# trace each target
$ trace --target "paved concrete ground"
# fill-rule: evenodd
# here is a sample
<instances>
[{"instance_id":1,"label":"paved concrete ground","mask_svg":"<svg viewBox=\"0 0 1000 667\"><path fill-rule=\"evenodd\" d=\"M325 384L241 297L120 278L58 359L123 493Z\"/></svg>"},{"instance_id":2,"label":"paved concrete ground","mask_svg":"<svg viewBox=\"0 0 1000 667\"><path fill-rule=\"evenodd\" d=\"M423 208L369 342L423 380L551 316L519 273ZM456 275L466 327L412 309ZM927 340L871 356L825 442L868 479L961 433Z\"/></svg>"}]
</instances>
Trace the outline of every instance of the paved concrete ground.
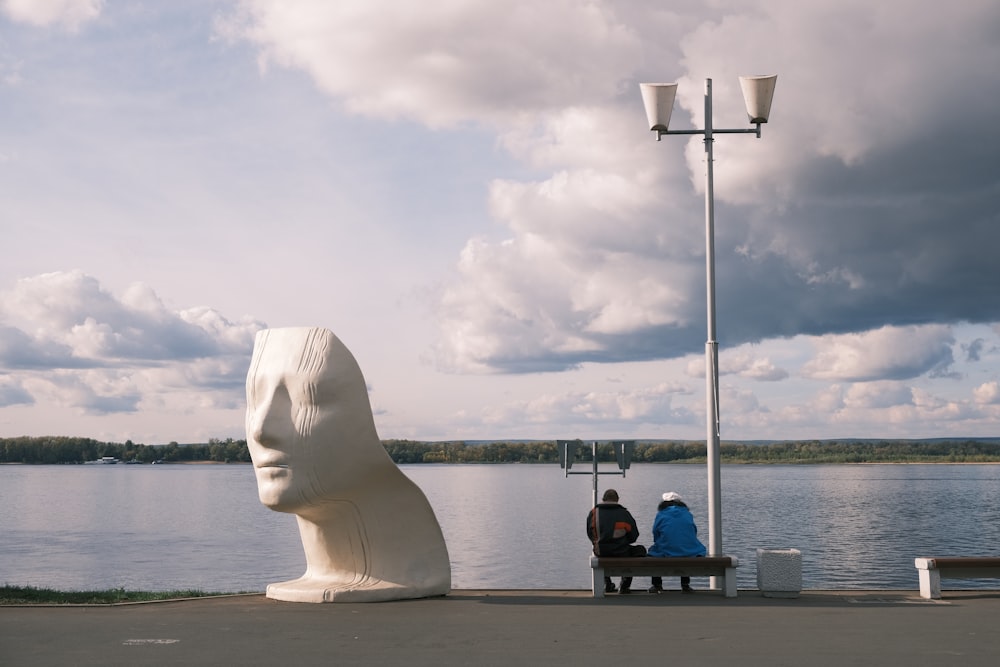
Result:
<instances>
[{"instance_id":1,"label":"paved concrete ground","mask_svg":"<svg viewBox=\"0 0 1000 667\"><path fill-rule=\"evenodd\" d=\"M0 665L12 667L115 665L382 665L386 666L525 665L762 665L773 666L872 665L995 665L1000 663L1000 591L946 592L942 601L923 601L915 591L806 591L797 599L766 599L755 591L744 591L734 600L712 592L614 595L596 601L583 591L457 591L444 598L371 604L298 604L273 601L259 595L128 605L88 607L0 607Z\"/></svg>"}]
</instances>

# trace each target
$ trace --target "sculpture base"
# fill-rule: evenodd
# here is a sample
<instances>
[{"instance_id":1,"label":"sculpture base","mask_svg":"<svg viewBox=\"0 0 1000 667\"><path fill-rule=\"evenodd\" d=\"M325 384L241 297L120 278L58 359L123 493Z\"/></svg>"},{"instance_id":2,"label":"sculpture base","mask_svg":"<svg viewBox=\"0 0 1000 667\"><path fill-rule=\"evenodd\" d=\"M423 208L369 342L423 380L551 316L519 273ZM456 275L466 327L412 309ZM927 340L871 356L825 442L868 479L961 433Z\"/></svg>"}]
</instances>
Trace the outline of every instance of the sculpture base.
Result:
<instances>
[{"instance_id":1,"label":"sculpture base","mask_svg":"<svg viewBox=\"0 0 1000 667\"><path fill-rule=\"evenodd\" d=\"M298 579L284 582L269 584L266 590L266 597L281 601L314 603L353 602L379 602L442 596L450 592L450 584L444 584L420 586L401 586L390 582L368 579L352 584L319 581L312 578L303 577Z\"/></svg>"}]
</instances>

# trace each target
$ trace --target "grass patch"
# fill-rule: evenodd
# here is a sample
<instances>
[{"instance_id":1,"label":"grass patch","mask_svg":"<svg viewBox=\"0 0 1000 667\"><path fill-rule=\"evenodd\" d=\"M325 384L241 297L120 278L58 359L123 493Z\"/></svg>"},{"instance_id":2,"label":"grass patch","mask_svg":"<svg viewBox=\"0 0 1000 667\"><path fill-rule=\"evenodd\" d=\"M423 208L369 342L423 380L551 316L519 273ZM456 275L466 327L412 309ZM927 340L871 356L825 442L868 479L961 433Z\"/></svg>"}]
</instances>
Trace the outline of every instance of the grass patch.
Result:
<instances>
[{"instance_id":1,"label":"grass patch","mask_svg":"<svg viewBox=\"0 0 1000 667\"><path fill-rule=\"evenodd\" d=\"M180 590L159 592L141 591L131 591L121 588L96 591L66 591L28 586L0 586L0 605L51 604L110 604L130 602L139 602L215 596L225 594L191 590Z\"/></svg>"}]
</instances>

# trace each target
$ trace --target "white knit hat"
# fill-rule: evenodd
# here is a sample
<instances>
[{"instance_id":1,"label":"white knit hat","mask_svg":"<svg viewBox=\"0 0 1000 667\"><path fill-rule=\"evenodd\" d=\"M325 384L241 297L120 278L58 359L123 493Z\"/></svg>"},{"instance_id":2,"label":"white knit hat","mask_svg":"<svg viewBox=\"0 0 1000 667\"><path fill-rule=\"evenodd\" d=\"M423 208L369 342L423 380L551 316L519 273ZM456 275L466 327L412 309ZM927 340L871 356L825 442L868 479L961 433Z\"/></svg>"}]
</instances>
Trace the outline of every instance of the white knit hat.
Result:
<instances>
[{"instance_id":1,"label":"white knit hat","mask_svg":"<svg viewBox=\"0 0 1000 667\"><path fill-rule=\"evenodd\" d=\"M662 495L663 501L678 501L683 502L681 497L678 493L670 491L672 492L667 492Z\"/></svg>"}]
</instances>

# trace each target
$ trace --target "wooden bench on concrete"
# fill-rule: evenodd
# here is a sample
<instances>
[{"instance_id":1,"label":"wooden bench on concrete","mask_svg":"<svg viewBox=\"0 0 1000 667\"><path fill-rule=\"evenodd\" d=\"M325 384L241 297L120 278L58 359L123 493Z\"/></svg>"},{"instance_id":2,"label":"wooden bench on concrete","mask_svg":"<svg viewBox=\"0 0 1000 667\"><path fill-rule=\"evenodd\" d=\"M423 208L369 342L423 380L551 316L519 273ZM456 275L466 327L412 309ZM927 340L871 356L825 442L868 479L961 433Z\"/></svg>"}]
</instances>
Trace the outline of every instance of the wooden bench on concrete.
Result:
<instances>
[{"instance_id":1,"label":"wooden bench on concrete","mask_svg":"<svg viewBox=\"0 0 1000 667\"><path fill-rule=\"evenodd\" d=\"M736 569L738 565L738 559L734 556L682 557L603 557L591 556L590 560L593 576L592 591L595 598L605 597L604 578L613 576L638 577L678 577L683 576L698 577L707 576L723 578L723 592L726 597L737 597Z\"/></svg>"},{"instance_id":2,"label":"wooden bench on concrete","mask_svg":"<svg viewBox=\"0 0 1000 667\"><path fill-rule=\"evenodd\" d=\"M951 579L1000 578L1000 557L921 557L915 559L915 566L918 570L920 595L924 598L933 599L940 599L941 595L940 582L942 578Z\"/></svg>"}]
</instances>

